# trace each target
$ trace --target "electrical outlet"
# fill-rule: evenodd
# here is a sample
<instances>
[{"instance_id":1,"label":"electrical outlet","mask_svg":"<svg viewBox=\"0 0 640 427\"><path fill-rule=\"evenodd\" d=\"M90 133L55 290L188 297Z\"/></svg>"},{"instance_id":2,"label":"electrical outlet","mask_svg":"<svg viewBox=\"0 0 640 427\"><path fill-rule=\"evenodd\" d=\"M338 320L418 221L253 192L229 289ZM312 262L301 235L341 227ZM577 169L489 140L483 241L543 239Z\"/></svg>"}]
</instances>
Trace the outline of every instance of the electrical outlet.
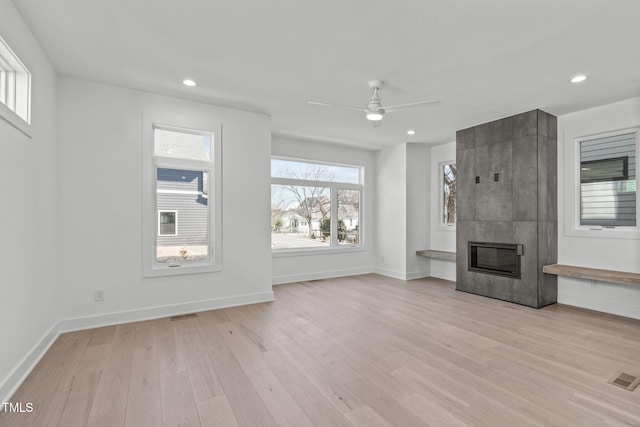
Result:
<instances>
[{"instance_id":1,"label":"electrical outlet","mask_svg":"<svg viewBox=\"0 0 640 427\"><path fill-rule=\"evenodd\" d=\"M95 301L104 301L104 297L105 297L104 293L104 289L95 289L94 291L94 295Z\"/></svg>"}]
</instances>

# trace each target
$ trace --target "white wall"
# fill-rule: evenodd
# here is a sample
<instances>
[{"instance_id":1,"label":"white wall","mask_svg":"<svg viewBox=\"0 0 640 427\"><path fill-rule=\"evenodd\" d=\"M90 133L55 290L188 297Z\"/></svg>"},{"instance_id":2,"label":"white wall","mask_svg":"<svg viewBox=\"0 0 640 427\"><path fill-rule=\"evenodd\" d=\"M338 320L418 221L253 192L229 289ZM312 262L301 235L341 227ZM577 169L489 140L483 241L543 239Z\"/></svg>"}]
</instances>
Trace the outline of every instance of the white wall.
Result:
<instances>
[{"instance_id":1,"label":"white wall","mask_svg":"<svg viewBox=\"0 0 640 427\"><path fill-rule=\"evenodd\" d=\"M377 229L378 243L376 261L376 271L381 274L407 280L422 277L432 276L455 280L455 263L448 263L415 255L416 250L432 249L449 250L455 251L455 232L439 230L435 225L438 212L438 199L439 195L437 170L439 162L455 159L455 143L437 146L415 143L406 143L376 152L377 188L376 204L378 219Z\"/></svg>"},{"instance_id":2,"label":"white wall","mask_svg":"<svg viewBox=\"0 0 640 427\"><path fill-rule=\"evenodd\" d=\"M441 216L441 204L442 190L440 186L440 163L456 160L455 141L450 143L434 146L431 147L430 158L431 175L430 184L430 204L429 209L431 213L431 240L429 249L456 252L456 238L455 227L445 226L440 226ZM431 259L431 276L453 281L456 281L456 266L455 262L445 261L435 259Z\"/></svg>"},{"instance_id":3,"label":"white wall","mask_svg":"<svg viewBox=\"0 0 640 427\"><path fill-rule=\"evenodd\" d=\"M407 176L406 172L407 148L406 143L397 146L375 152L376 172L376 198L375 203L377 215L376 232L377 243L376 266L376 271L382 274L406 280L406 247L407 217L406 213L407 205L406 184Z\"/></svg>"},{"instance_id":4,"label":"white wall","mask_svg":"<svg viewBox=\"0 0 640 427\"><path fill-rule=\"evenodd\" d=\"M430 162L430 146L425 144L407 143L406 148L406 263L405 271L407 279L431 276L431 261L427 258L415 255L417 250L428 249L431 238L431 215L430 206L433 202L430 192L431 171Z\"/></svg>"},{"instance_id":5,"label":"white wall","mask_svg":"<svg viewBox=\"0 0 640 427\"><path fill-rule=\"evenodd\" d=\"M56 166L55 110L55 72L11 1L0 0L0 34L32 73L32 112L31 139L0 118L0 170L1 196L0 223L3 227L0 249L0 322L2 326L2 341L0 345L0 401L6 401L55 336L53 329L59 311L56 284L57 238Z\"/></svg>"},{"instance_id":6,"label":"white wall","mask_svg":"<svg viewBox=\"0 0 640 427\"><path fill-rule=\"evenodd\" d=\"M366 273L373 271L375 262L375 247L377 239L375 226L376 210L374 203L374 197L376 185L376 171L373 151L326 143L296 140L282 137L274 137L272 141L272 155L328 162L333 162L365 166L364 215L364 221L360 228L364 237L362 250L352 250L323 254L314 253L310 254L277 253L273 255L273 280L274 284Z\"/></svg>"},{"instance_id":7,"label":"white wall","mask_svg":"<svg viewBox=\"0 0 640 427\"><path fill-rule=\"evenodd\" d=\"M558 263L565 264L640 273L640 240L627 238L603 237L595 237L597 232L592 232L590 236L580 236L572 231L571 220L574 215L574 190L576 183L574 177L574 166L577 161L574 157L573 146L575 137L640 126L640 98L632 99L558 117L558 198ZM558 302L640 319L640 287L635 286L558 277Z\"/></svg>"},{"instance_id":8,"label":"white wall","mask_svg":"<svg viewBox=\"0 0 640 427\"><path fill-rule=\"evenodd\" d=\"M165 97L66 77L61 77L58 86L59 149L58 154L59 186L59 209L60 299L63 305L62 329L73 329L167 315L172 313L202 310L272 299L270 239L267 231L270 225L269 196L270 120L267 116ZM141 115L151 111L157 114L173 114L214 119L222 123L222 177L223 243L221 272L150 278L142 278L142 175ZM97 287L105 290L105 302L94 302L94 291Z\"/></svg>"}]
</instances>

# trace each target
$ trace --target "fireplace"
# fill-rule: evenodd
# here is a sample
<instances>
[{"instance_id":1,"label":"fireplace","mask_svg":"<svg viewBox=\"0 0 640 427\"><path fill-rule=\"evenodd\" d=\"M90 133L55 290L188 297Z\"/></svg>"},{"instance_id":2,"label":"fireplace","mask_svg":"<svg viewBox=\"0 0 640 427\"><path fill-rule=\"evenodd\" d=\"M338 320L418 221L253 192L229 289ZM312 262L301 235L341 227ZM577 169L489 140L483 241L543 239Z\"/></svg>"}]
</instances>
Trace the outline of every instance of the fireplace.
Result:
<instances>
[{"instance_id":1,"label":"fireplace","mask_svg":"<svg viewBox=\"0 0 640 427\"><path fill-rule=\"evenodd\" d=\"M494 275L511 277L521 279L521 263L520 258L523 253L523 246L516 244L495 243L487 242L474 242L470 241L468 244L468 270L481 273Z\"/></svg>"},{"instance_id":2,"label":"fireplace","mask_svg":"<svg viewBox=\"0 0 640 427\"><path fill-rule=\"evenodd\" d=\"M540 110L535 110L461 130L456 133L457 197L456 224L456 290L540 308L557 302L557 276L543 274L543 266L557 263L558 212L557 157L558 150L557 131L557 118Z\"/></svg>"}]
</instances>

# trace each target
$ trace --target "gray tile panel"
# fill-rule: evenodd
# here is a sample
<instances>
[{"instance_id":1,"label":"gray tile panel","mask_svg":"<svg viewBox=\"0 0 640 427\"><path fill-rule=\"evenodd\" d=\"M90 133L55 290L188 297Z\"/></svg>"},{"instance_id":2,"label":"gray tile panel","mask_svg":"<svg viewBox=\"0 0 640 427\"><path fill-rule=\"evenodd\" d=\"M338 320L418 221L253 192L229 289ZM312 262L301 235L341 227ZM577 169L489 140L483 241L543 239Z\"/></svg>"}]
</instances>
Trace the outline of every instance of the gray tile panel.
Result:
<instances>
[{"instance_id":1,"label":"gray tile panel","mask_svg":"<svg viewBox=\"0 0 640 427\"><path fill-rule=\"evenodd\" d=\"M548 198L548 187L549 175L553 173L554 165L549 165L548 158L549 160L547 137L545 136L538 136L538 147L537 160L538 164L537 179L538 196L536 201L538 216L538 220L543 221L548 220L548 208L546 202Z\"/></svg>"},{"instance_id":2,"label":"gray tile panel","mask_svg":"<svg viewBox=\"0 0 640 427\"><path fill-rule=\"evenodd\" d=\"M537 134L540 136L549 136L548 119L554 116L552 116L545 112L540 110L536 110L537 114L537 122L538 120L537 127Z\"/></svg>"},{"instance_id":3,"label":"gray tile panel","mask_svg":"<svg viewBox=\"0 0 640 427\"><path fill-rule=\"evenodd\" d=\"M522 113L514 116L513 135L514 138L520 138L526 136L537 135L537 124L538 110L534 110L528 112Z\"/></svg>"},{"instance_id":4,"label":"gray tile panel","mask_svg":"<svg viewBox=\"0 0 640 427\"><path fill-rule=\"evenodd\" d=\"M458 151L456 160L458 171L465 170L462 174L458 173L457 180L457 221L471 220L475 219L475 171L474 162L475 150L473 149Z\"/></svg>"},{"instance_id":5,"label":"gray tile panel","mask_svg":"<svg viewBox=\"0 0 640 427\"><path fill-rule=\"evenodd\" d=\"M537 209L538 189L536 183L538 178L537 140L536 135L517 138L513 143L513 185L512 189L513 207L513 220L537 220Z\"/></svg>"},{"instance_id":6,"label":"gray tile panel","mask_svg":"<svg viewBox=\"0 0 640 427\"><path fill-rule=\"evenodd\" d=\"M475 148L475 128L467 128L469 129L460 130L456 132L456 151L466 150Z\"/></svg>"}]
</instances>

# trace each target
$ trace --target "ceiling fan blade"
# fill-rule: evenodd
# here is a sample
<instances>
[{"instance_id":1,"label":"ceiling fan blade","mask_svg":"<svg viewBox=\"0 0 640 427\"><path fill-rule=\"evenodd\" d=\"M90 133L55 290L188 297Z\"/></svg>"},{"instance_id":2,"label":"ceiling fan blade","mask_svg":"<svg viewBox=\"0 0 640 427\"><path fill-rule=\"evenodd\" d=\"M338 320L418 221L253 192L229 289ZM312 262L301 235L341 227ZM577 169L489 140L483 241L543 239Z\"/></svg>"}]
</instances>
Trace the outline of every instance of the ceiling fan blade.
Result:
<instances>
[{"instance_id":1,"label":"ceiling fan blade","mask_svg":"<svg viewBox=\"0 0 640 427\"><path fill-rule=\"evenodd\" d=\"M373 127L375 128L383 126L382 125L382 120L377 120L379 121L373 121L372 124L373 122Z\"/></svg>"},{"instance_id":2,"label":"ceiling fan blade","mask_svg":"<svg viewBox=\"0 0 640 427\"><path fill-rule=\"evenodd\" d=\"M429 101L423 101L405 104L396 105L385 107L384 108L386 112L390 112L402 109L416 107L429 104L433 104L440 103L440 101L438 100L431 100Z\"/></svg>"},{"instance_id":3,"label":"ceiling fan blade","mask_svg":"<svg viewBox=\"0 0 640 427\"><path fill-rule=\"evenodd\" d=\"M322 106L327 107L331 107L345 109L353 110L362 112L366 112L367 110L366 109L348 106L339 105L335 104L331 104L319 102L311 101L307 101L308 104Z\"/></svg>"}]
</instances>

